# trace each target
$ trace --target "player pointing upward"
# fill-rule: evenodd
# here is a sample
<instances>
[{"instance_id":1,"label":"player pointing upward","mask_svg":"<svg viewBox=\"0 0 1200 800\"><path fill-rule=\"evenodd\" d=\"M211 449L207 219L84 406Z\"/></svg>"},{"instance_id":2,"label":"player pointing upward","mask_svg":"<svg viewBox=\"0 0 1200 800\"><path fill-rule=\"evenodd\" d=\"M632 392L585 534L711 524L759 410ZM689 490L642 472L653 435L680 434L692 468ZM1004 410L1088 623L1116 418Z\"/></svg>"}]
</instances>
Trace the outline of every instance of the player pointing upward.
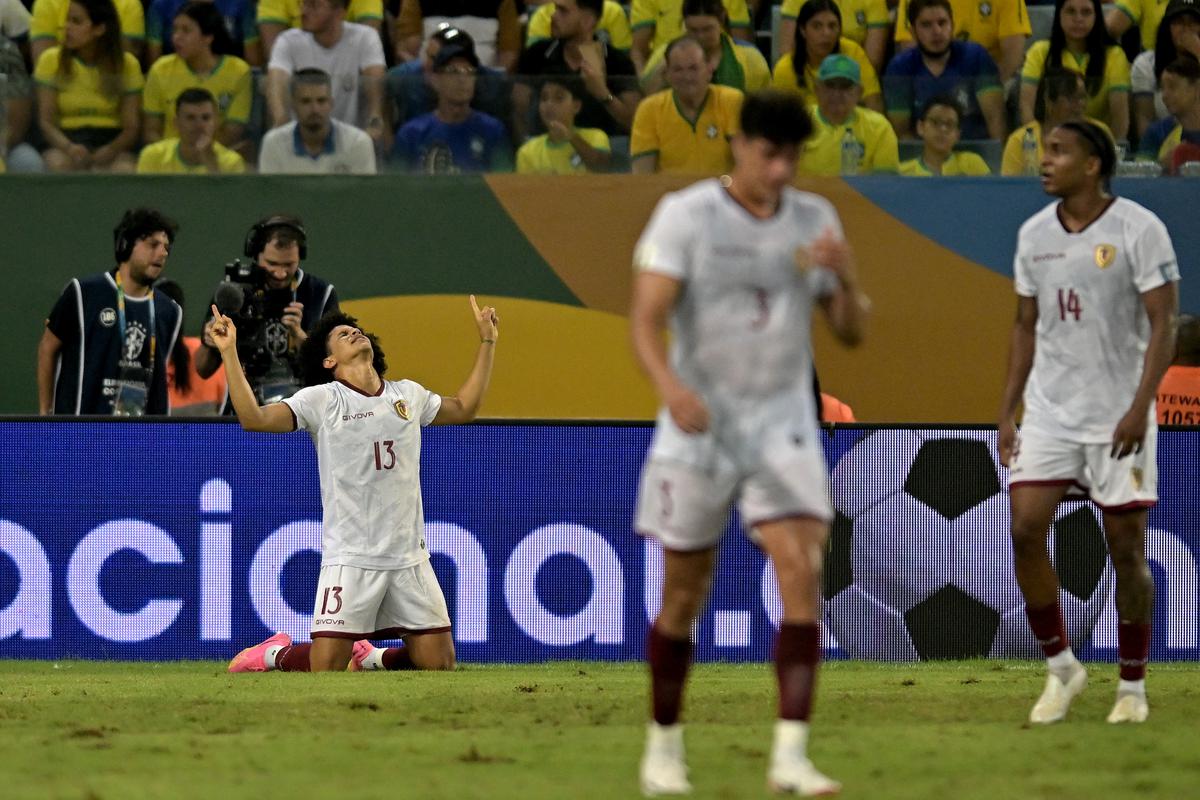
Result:
<instances>
[{"instance_id":1,"label":"player pointing upward","mask_svg":"<svg viewBox=\"0 0 1200 800\"><path fill-rule=\"evenodd\" d=\"M860 340L867 302L858 289L853 259L833 207L825 199L790 188L801 145L813 127L800 101L788 93L764 92L747 96L741 114L741 132L731 140L735 166L731 176L701 182L662 198L637 246L630 331L636 355L653 382L661 402L654 439L641 479L635 525L640 533L657 537L663 545L665 569L661 611L649 633L648 652L652 679L653 715L641 768L641 788L648 795L689 793L679 715L691 655L690 628L709 592L715 549L735 499L745 525L773 564L785 610L776 648L780 708L767 780L775 790L809 795L835 793L841 786L816 770L806 756L808 723L820 646L818 582L832 511L812 389L810 329L813 306L820 306L838 339L853 346ZM674 337L669 358L663 334L669 324Z\"/></svg>"},{"instance_id":2,"label":"player pointing upward","mask_svg":"<svg viewBox=\"0 0 1200 800\"><path fill-rule=\"evenodd\" d=\"M424 535L419 469L422 425L467 423L475 417L490 378L499 319L493 307L479 308L473 295L470 300L481 343L472 370L455 397L439 397L413 381L385 381L386 362L376 339L358 326L355 318L339 313L326 315L311 331L300 352L306 387L282 402L259 407L237 358L235 325L214 306L213 337L226 367L230 396L243 429L277 433L307 430L316 444L323 508L322 559L312 630L313 645L294 645L284 632L238 654L230 664L230 672L344 670L352 660L354 669L452 669L455 655L445 601L432 568ZM382 650L364 640L404 638L405 647Z\"/></svg>"},{"instance_id":3,"label":"player pointing upward","mask_svg":"<svg viewBox=\"0 0 1200 800\"><path fill-rule=\"evenodd\" d=\"M1102 510L1106 537L1117 579L1116 604L1119 616L1120 683L1109 722L1142 722L1149 714L1143 680L1149 650L1154 584L1143 551L1148 508L1157 501L1155 392L1173 356L1178 300L1179 267L1166 228L1154 214L1134 202L1108 194L1107 185L1115 164L1115 149L1108 135L1091 122L1068 122L1050 132L1041 165L1044 191L1060 199L1030 218L1020 229L1014 266L1018 308L999 422L999 458L1009 466L1015 568L1031 627L1049 662L1046 688L1029 715L1033 723L1053 723L1065 717L1071 700L1086 686L1086 672L1071 651L1058 601L1059 583L1047 554L1047 533L1056 508L1073 486L1084 491ZM1025 412L1019 440L1014 417L1023 394Z\"/></svg>"}]
</instances>

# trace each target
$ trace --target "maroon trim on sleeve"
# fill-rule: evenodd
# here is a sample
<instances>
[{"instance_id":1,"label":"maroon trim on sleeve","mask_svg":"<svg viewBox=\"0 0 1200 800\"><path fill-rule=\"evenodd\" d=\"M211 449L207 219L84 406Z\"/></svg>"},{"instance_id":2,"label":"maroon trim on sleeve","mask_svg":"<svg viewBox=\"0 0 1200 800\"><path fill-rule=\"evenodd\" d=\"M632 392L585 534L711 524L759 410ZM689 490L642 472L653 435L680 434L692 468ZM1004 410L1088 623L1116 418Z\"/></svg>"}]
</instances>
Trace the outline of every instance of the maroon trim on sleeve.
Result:
<instances>
[{"instance_id":1,"label":"maroon trim on sleeve","mask_svg":"<svg viewBox=\"0 0 1200 800\"><path fill-rule=\"evenodd\" d=\"M299 430L298 418L297 417L294 410L288 403L284 402L283 404L288 410L291 416L292 420L293 427L293 431Z\"/></svg>"}]
</instances>

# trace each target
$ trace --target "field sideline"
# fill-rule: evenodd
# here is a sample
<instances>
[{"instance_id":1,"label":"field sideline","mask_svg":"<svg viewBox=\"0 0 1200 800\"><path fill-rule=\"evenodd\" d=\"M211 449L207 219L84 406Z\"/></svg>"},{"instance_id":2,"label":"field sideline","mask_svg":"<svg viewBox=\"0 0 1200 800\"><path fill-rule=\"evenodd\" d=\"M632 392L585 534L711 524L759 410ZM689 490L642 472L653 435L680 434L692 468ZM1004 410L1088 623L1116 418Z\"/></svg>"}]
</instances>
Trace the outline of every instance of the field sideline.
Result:
<instances>
[{"instance_id":1,"label":"field sideline","mask_svg":"<svg viewBox=\"0 0 1200 800\"><path fill-rule=\"evenodd\" d=\"M510 666L465 665L455 674L414 673L229 675L215 662L140 663L0 661L0 797L34 799L233 798L447 798L612 800L637 797L636 773L647 701L643 665L566 662ZM1194 795L1200 764L1194 723L1200 708L1200 663L1151 664L1151 720L1141 727L1109 726L1102 720L1112 703L1116 677L1114 664L1090 664L1091 683L1064 725L1031 730L1023 721L1043 682L1042 666L1031 662L974 661L912 665L826 663L819 686L812 753L818 766L844 782L846 798L1180 798ZM770 665L700 665L685 707L695 798L762 797L774 695Z\"/></svg>"}]
</instances>

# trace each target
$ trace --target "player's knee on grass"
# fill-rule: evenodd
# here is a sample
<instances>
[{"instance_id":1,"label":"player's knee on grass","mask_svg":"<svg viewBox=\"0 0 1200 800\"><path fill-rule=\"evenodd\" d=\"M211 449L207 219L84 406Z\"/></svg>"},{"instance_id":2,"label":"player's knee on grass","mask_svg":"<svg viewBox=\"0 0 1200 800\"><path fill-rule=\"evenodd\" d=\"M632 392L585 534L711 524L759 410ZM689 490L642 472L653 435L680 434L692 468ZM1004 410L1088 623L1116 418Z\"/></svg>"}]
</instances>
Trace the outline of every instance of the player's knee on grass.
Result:
<instances>
[{"instance_id":1,"label":"player's knee on grass","mask_svg":"<svg viewBox=\"0 0 1200 800\"><path fill-rule=\"evenodd\" d=\"M316 637L313 641L309 656L310 666L310 671L314 672L333 671L344 671L349 664L352 655L353 641L328 637Z\"/></svg>"},{"instance_id":2,"label":"player's knee on grass","mask_svg":"<svg viewBox=\"0 0 1200 800\"><path fill-rule=\"evenodd\" d=\"M456 656L452 636L448 633L413 635L406 637L405 642L409 658L414 668L421 670L438 671L452 670L456 668Z\"/></svg>"}]
</instances>

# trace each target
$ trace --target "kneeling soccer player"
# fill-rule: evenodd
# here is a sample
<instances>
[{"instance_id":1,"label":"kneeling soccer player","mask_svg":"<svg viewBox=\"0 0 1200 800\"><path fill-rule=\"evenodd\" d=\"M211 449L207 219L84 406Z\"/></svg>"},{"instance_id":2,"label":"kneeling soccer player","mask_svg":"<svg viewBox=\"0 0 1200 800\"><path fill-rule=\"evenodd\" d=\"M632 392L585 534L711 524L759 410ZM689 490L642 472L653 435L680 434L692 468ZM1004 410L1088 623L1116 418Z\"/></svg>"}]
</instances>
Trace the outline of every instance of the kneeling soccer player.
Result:
<instances>
[{"instance_id":1,"label":"kneeling soccer player","mask_svg":"<svg viewBox=\"0 0 1200 800\"><path fill-rule=\"evenodd\" d=\"M491 375L499 319L494 307L479 308L473 295L470 300L481 343L470 375L454 397L442 397L409 380L385 381L386 362L375 336L363 332L353 317L339 313L324 316L299 348L305 387L282 402L258 406L238 359L234 323L215 308L213 337L226 367L231 400L244 430L267 432L308 431L316 444L323 508L322 560L314 607L311 644L294 645L284 632L239 653L230 663L229 672L358 670L363 669L453 669L455 652L445 600L430 563L425 537L418 468L423 425L467 423L475 418ZM403 648L374 648L365 640L403 638Z\"/></svg>"},{"instance_id":2,"label":"kneeling soccer player","mask_svg":"<svg viewBox=\"0 0 1200 800\"><path fill-rule=\"evenodd\" d=\"M776 791L808 795L837 793L841 785L819 772L807 757L808 722L820 649L819 577L833 513L812 388L811 321L814 305L822 310L835 336L848 346L859 343L869 301L859 290L854 261L834 208L826 199L790 188L801 148L813 125L798 96L768 90L748 95L741 110L740 131L731 141L735 165L730 176L703 181L662 198L636 248L631 328L634 350L661 400L653 442L641 477L635 525L640 534L655 536L663 545L665 570L661 610L649 633L648 656L652 681L653 713L640 772L641 789L647 796L690 792L679 716L692 650L689 631L710 589L716 547L735 499L744 522L773 565L784 609L776 650L779 705L767 782ZM673 336L669 358L663 334L669 323Z\"/></svg>"}]
</instances>

